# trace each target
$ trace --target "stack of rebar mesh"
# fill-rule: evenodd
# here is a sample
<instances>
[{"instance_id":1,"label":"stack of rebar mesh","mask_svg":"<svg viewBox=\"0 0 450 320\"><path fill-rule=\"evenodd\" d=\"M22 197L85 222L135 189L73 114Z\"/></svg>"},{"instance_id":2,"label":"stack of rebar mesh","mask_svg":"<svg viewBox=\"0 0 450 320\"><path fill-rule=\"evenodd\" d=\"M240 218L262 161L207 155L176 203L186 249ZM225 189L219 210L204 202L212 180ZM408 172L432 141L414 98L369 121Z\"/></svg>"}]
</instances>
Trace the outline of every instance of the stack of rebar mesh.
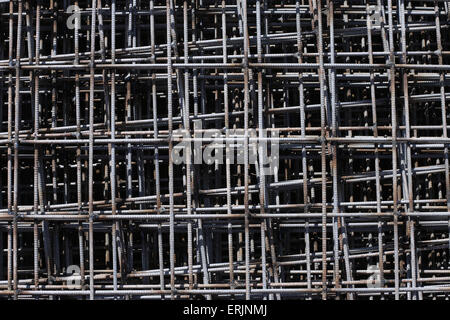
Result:
<instances>
[{"instance_id":1,"label":"stack of rebar mesh","mask_svg":"<svg viewBox=\"0 0 450 320\"><path fill-rule=\"evenodd\" d=\"M450 217L449 129L450 121L450 1L333 0L201 0L189 1L133 0L45 1L0 1L0 297L7 299L335 299L449 299L450 287L449 243Z\"/></svg>"}]
</instances>

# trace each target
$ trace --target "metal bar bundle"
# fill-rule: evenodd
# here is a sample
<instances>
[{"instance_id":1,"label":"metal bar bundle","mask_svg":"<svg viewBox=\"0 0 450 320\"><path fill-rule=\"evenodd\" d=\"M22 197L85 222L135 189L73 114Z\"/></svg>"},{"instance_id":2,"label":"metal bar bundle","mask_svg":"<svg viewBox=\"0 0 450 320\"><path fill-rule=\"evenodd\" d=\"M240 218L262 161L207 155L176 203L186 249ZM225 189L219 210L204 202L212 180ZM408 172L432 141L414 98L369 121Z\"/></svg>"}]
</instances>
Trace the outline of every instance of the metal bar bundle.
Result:
<instances>
[{"instance_id":1,"label":"metal bar bundle","mask_svg":"<svg viewBox=\"0 0 450 320\"><path fill-rule=\"evenodd\" d=\"M450 288L450 173L449 169L450 85L450 1L382 0L78 0L17 0L0 2L0 297L7 299L369 299L449 299Z\"/></svg>"}]
</instances>

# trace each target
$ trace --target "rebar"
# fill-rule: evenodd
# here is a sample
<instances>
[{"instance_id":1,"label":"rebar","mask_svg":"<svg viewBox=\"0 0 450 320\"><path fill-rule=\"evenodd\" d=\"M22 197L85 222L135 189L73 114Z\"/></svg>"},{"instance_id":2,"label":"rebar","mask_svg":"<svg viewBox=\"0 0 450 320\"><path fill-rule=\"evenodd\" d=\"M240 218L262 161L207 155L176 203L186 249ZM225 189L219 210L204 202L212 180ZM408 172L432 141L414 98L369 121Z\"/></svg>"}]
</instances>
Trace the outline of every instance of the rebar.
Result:
<instances>
[{"instance_id":1,"label":"rebar","mask_svg":"<svg viewBox=\"0 0 450 320\"><path fill-rule=\"evenodd\" d=\"M409 299L450 299L450 184L449 156L450 102L450 0L282 0L78 0L13 0L0 2L0 295L1 299L209 299L283 300L288 299Z\"/></svg>"}]
</instances>

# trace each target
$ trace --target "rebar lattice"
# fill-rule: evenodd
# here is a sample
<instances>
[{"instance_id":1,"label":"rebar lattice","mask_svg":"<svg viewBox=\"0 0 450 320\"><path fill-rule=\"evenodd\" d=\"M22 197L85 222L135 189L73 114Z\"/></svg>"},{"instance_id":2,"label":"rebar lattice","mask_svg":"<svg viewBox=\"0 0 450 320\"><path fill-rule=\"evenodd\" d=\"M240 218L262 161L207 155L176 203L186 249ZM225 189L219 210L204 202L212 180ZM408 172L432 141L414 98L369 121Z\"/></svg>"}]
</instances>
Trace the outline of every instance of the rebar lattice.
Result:
<instances>
[{"instance_id":1,"label":"rebar lattice","mask_svg":"<svg viewBox=\"0 0 450 320\"><path fill-rule=\"evenodd\" d=\"M181 298L202 299L437 299L449 299L450 283L449 247L450 241L449 105L450 93L450 1L333 0L200 0L186 1L134 0L44 0L0 1L0 296L13 299L59 299L65 297L99 299ZM225 143L225 157L236 146L245 160L257 153L253 162L201 161L210 139L199 139L197 135L214 128ZM188 144L201 143L192 154L183 150L184 163L175 163L171 155L180 140L178 128L188 132ZM277 135L278 153L255 152L255 142L274 141ZM268 157L278 162L273 174L266 174Z\"/></svg>"}]
</instances>

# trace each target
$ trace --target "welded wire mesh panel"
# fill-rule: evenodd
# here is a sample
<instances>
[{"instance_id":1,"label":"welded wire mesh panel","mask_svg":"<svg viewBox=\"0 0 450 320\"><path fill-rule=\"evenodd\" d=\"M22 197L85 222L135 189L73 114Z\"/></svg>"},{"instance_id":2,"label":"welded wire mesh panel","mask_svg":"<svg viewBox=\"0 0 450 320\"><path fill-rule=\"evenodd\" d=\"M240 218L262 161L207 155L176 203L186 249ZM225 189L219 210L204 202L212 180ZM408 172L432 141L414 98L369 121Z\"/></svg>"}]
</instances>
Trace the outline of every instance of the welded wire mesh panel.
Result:
<instances>
[{"instance_id":1,"label":"welded wire mesh panel","mask_svg":"<svg viewBox=\"0 0 450 320\"><path fill-rule=\"evenodd\" d=\"M450 1L374 0L370 1L270 0L211 0L179 1L142 0L42 1L0 1L0 297L11 299L372 299L448 299L450 280L449 251L450 210L449 135Z\"/></svg>"}]
</instances>

